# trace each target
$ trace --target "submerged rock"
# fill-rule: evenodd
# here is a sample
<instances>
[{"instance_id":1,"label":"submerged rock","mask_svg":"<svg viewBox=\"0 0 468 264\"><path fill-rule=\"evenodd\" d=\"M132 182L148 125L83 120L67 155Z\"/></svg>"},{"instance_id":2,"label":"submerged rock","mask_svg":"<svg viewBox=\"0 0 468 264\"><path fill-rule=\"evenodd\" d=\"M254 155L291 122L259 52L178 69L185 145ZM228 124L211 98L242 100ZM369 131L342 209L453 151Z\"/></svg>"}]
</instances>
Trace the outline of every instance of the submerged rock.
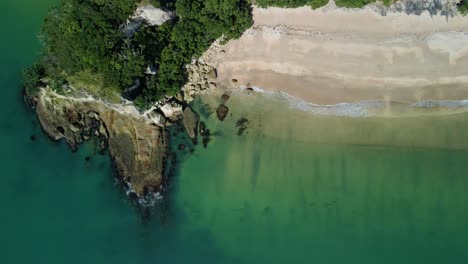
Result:
<instances>
[{"instance_id":1,"label":"submerged rock","mask_svg":"<svg viewBox=\"0 0 468 264\"><path fill-rule=\"evenodd\" d=\"M229 108L223 104L220 104L216 110L217 116L220 121L222 121L226 118L227 114L228 116Z\"/></svg>"},{"instance_id":2,"label":"submerged rock","mask_svg":"<svg viewBox=\"0 0 468 264\"><path fill-rule=\"evenodd\" d=\"M187 145L183 144L179 144L178 146L178 150L180 150L181 151L186 149L187 147Z\"/></svg>"},{"instance_id":3,"label":"submerged rock","mask_svg":"<svg viewBox=\"0 0 468 264\"><path fill-rule=\"evenodd\" d=\"M203 138L202 143L205 149L206 147L207 149L207 146L210 141L210 137L208 136L207 136Z\"/></svg>"},{"instance_id":4,"label":"submerged rock","mask_svg":"<svg viewBox=\"0 0 468 264\"><path fill-rule=\"evenodd\" d=\"M199 119L199 117L195 112L190 109L190 107L186 107L186 108L183 112L182 117L183 115L183 123L188 135L191 139L195 139L197 136L197 131Z\"/></svg>"},{"instance_id":5,"label":"submerged rock","mask_svg":"<svg viewBox=\"0 0 468 264\"><path fill-rule=\"evenodd\" d=\"M238 132L237 135L239 136L243 134L243 132L247 129L248 125L249 122L247 118L243 117L240 118L240 119L236 121L236 127L238 128Z\"/></svg>"},{"instance_id":6,"label":"submerged rock","mask_svg":"<svg viewBox=\"0 0 468 264\"><path fill-rule=\"evenodd\" d=\"M210 130L209 130L204 122L200 122L200 134L202 137L202 143L204 147L205 148L206 148L208 144L211 140L210 138L211 134Z\"/></svg>"},{"instance_id":7,"label":"submerged rock","mask_svg":"<svg viewBox=\"0 0 468 264\"><path fill-rule=\"evenodd\" d=\"M200 132L199 130L201 136L205 136L207 133L207 129L206 124L202 121L201 123L200 121L199 128Z\"/></svg>"}]
</instances>

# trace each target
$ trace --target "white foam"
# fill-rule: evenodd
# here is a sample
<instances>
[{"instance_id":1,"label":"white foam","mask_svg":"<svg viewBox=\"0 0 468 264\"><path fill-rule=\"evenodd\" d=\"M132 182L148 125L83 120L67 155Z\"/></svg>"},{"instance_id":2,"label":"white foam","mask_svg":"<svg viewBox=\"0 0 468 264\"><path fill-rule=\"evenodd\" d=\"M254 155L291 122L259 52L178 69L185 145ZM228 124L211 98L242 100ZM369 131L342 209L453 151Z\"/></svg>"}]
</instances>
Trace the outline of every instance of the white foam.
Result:
<instances>
[{"instance_id":1,"label":"white foam","mask_svg":"<svg viewBox=\"0 0 468 264\"><path fill-rule=\"evenodd\" d=\"M426 101L421 101L413 104L411 105L412 107L421 108L441 108L454 109L467 108L468 110L468 100L453 101L447 100L424 100Z\"/></svg>"},{"instance_id":2,"label":"white foam","mask_svg":"<svg viewBox=\"0 0 468 264\"><path fill-rule=\"evenodd\" d=\"M391 102L380 100L373 100L327 105L320 105L309 102L302 99L283 92L274 92L265 90L258 87L251 87L255 92L287 104L289 108L311 113L316 115L329 116L343 116L357 118L361 118L385 115L386 117L390 113L397 113L400 115L410 115L415 113L415 110L428 109L438 109L442 108L448 110L458 110L456 111L447 113L458 113L468 111L468 100L451 101L449 100L427 100L414 103ZM240 87L239 92L247 88L245 87Z\"/></svg>"}]
</instances>

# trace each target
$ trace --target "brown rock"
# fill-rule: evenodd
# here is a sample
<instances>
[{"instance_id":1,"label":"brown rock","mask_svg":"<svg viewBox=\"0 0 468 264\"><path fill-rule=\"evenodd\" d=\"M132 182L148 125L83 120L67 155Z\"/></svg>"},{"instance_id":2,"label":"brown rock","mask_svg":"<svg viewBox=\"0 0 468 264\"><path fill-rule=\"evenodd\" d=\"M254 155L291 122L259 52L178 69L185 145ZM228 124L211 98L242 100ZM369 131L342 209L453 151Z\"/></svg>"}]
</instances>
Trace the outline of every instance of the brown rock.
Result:
<instances>
[{"instance_id":1,"label":"brown rock","mask_svg":"<svg viewBox=\"0 0 468 264\"><path fill-rule=\"evenodd\" d=\"M224 102L222 103L226 103L230 98L230 96L226 93L225 93L221 96L221 100Z\"/></svg>"},{"instance_id":2,"label":"brown rock","mask_svg":"<svg viewBox=\"0 0 468 264\"><path fill-rule=\"evenodd\" d=\"M229 108L223 104L220 104L216 110L217 116L220 121L223 121L226 117L229 111Z\"/></svg>"},{"instance_id":3,"label":"brown rock","mask_svg":"<svg viewBox=\"0 0 468 264\"><path fill-rule=\"evenodd\" d=\"M186 130L188 134L191 139L195 139L197 136L197 129L199 120L199 116L195 112L190 109L190 107L186 107L186 108L183 112L182 117L183 115L183 123Z\"/></svg>"},{"instance_id":4,"label":"brown rock","mask_svg":"<svg viewBox=\"0 0 468 264\"><path fill-rule=\"evenodd\" d=\"M254 94L254 89L250 87L246 87L248 88L245 88L245 92L247 95L251 95Z\"/></svg>"},{"instance_id":5,"label":"brown rock","mask_svg":"<svg viewBox=\"0 0 468 264\"><path fill-rule=\"evenodd\" d=\"M83 102L65 99L55 100L49 100L53 95L40 93L35 99L38 118L43 129L52 139L57 140L63 137L74 151L83 140L83 136L80 131L76 132L76 122L71 120L75 115L68 115L73 112L78 113L85 121L82 130L92 131L91 136L100 131L101 148L108 147L109 153L120 176L131 180L134 191L141 196L145 188L159 188L164 182L164 163L168 149L168 138L167 131L163 128L148 124L145 119L135 117L131 115L121 113L110 108L106 104L97 101ZM90 127L94 122L96 115L103 121L96 128ZM96 112L91 116L90 111ZM74 110L72 112L66 109Z\"/></svg>"}]
</instances>

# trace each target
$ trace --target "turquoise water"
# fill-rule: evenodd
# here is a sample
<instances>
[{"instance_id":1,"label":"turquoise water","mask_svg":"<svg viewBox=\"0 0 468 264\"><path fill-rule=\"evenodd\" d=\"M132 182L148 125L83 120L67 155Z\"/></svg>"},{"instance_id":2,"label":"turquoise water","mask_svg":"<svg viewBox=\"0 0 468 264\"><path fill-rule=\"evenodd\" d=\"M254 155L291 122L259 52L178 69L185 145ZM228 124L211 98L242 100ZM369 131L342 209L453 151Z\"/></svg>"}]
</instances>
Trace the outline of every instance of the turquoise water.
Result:
<instances>
[{"instance_id":1,"label":"turquoise water","mask_svg":"<svg viewBox=\"0 0 468 264\"><path fill-rule=\"evenodd\" d=\"M0 195L0 251L1 263L325 263L464 263L468 255L468 176L468 114L403 118L373 118L359 119L315 116L289 109L286 105L275 105L260 96L249 97L235 96L227 103L234 114L221 124L212 117L203 117L214 134L207 148L197 145L194 154L179 155L180 163L165 203L148 213L141 212L131 203L115 183L109 158L97 154L92 144L85 145L76 153L71 153L63 143L52 143L41 131L33 114L23 106L19 77L21 69L33 61L39 47L36 36L46 9L57 1L19 1L7 0L0 3L4 33L1 43L0 82L5 99L0 108L0 126L2 191ZM246 115L250 125L241 137L236 135L235 120ZM216 105L213 98L205 98L207 103Z\"/></svg>"}]
</instances>

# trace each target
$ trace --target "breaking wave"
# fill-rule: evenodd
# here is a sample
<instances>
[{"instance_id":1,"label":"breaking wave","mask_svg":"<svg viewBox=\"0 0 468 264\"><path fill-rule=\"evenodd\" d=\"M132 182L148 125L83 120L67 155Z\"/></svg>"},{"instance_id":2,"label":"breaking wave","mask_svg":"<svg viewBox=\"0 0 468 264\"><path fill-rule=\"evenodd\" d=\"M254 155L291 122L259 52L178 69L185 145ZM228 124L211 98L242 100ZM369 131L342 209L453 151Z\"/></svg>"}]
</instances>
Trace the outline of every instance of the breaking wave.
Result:
<instances>
[{"instance_id":1,"label":"breaking wave","mask_svg":"<svg viewBox=\"0 0 468 264\"><path fill-rule=\"evenodd\" d=\"M411 103L392 101L374 100L335 104L331 105L320 105L308 102L302 99L283 92L277 92L267 91L257 87L251 87L256 93L261 94L278 101L286 103L290 108L312 113L313 114L327 116L344 116L357 118L360 117L393 117L431 115L443 115L463 113L468 111L468 100L453 101L447 100L427 100ZM241 87L241 91L247 88Z\"/></svg>"}]
</instances>

